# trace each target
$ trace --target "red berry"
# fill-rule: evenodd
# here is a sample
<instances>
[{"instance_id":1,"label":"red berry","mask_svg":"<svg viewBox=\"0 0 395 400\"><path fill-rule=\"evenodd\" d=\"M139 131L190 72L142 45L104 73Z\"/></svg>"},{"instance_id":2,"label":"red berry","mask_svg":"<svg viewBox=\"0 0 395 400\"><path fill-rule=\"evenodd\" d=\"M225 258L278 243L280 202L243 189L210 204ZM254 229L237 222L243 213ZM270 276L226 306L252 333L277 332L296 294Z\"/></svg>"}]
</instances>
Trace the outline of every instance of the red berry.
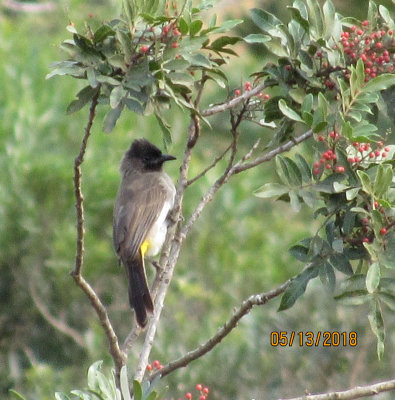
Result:
<instances>
[{"instance_id":1,"label":"red berry","mask_svg":"<svg viewBox=\"0 0 395 400\"><path fill-rule=\"evenodd\" d=\"M362 35L363 34L363 30L361 29L360 28L357 32L358 35Z\"/></svg>"},{"instance_id":2,"label":"red berry","mask_svg":"<svg viewBox=\"0 0 395 400\"><path fill-rule=\"evenodd\" d=\"M380 42L377 42L376 45L377 48L382 48L383 46L384 45Z\"/></svg>"},{"instance_id":3,"label":"red berry","mask_svg":"<svg viewBox=\"0 0 395 400\"><path fill-rule=\"evenodd\" d=\"M316 162L312 165L316 168L318 168L320 166L319 162Z\"/></svg>"},{"instance_id":4,"label":"red berry","mask_svg":"<svg viewBox=\"0 0 395 400\"><path fill-rule=\"evenodd\" d=\"M362 242L367 243L369 243L370 242L368 238L366 237L365 236L362 240Z\"/></svg>"},{"instance_id":5,"label":"red berry","mask_svg":"<svg viewBox=\"0 0 395 400\"><path fill-rule=\"evenodd\" d=\"M202 384L196 384L196 390L201 391L203 388Z\"/></svg>"},{"instance_id":6,"label":"red berry","mask_svg":"<svg viewBox=\"0 0 395 400\"><path fill-rule=\"evenodd\" d=\"M313 171L314 174L317 175L321 172L320 171L319 168L315 168Z\"/></svg>"},{"instance_id":7,"label":"red berry","mask_svg":"<svg viewBox=\"0 0 395 400\"><path fill-rule=\"evenodd\" d=\"M270 99L270 95L268 94L264 94L263 98L266 100Z\"/></svg>"},{"instance_id":8,"label":"red berry","mask_svg":"<svg viewBox=\"0 0 395 400\"><path fill-rule=\"evenodd\" d=\"M247 81L244 86L244 89L247 91L251 90L251 83L248 81Z\"/></svg>"},{"instance_id":9,"label":"red berry","mask_svg":"<svg viewBox=\"0 0 395 400\"><path fill-rule=\"evenodd\" d=\"M388 151L389 153L390 149L389 147L385 147L384 149L387 153Z\"/></svg>"},{"instance_id":10,"label":"red berry","mask_svg":"<svg viewBox=\"0 0 395 400\"><path fill-rule=\"evenodd\" d=\"M205 395L201 395L200 398L200 400L206 400L206 396Z\"/></svg>"},{"instance_id":11,"label":"red berry","mask_svg":"<svg viewBox=\"0 0 395 400\"><path fill-rule=\"evenodd\" d=\"M381 157L382 155L382 159L383 158L387 157L387 153L386 152L382 152Z\"/></svg>"},{"instance_id":12,"label":"red berry","mask_svg":"<svg viewBox=\"0 0 395 400\"><path fill-rule=\"evenodd\" d=\"M384 142L381 141L377 142L377 145L380 147L384 146L383 145L383 143Z\"/></svg>"},{"instance_id":13,"label":"red berry","mask_svg":"<svg viewBox=\"0 0 395 400\"><path fill-rule=\"evenodd\" d=\"M369 152L369 157L372 158L376 157L375 156L375 155L372 151L370 154Z\"/></svg>"},{"instance_id":14,"label":"red berry","mask_svg":"<svg viewBox=\"0 0 395 400\"><path fill-rule=\"evenodd\" d=\"M154 367L158 367L160 364L161 363L157 360L156 359L153 363Z\"/></svg>"},{"instance_id":15,"label":"red berry","mask_svg":"<svg viewBox=\"0 0 395 400\"><path fill-rule=\"evenodd\" d=\"M149 49L148 46L144 45L141 47L141 52L146 53L148 50Z\"/></svg>"},{"instance_id":16,"label":"red berry","mask_svg":"<svg viewBox=\"0 0 395 400\"><path fill-rule=\"evenodd\" d=\"M192 399L192 393L188 392L185 394L186 399L188 400Z\"/></svg>"},{"instance_id":17,"label":"red berry","mask_svg":"<svg viewBox=\"0 0 395 400\"><path fill-rule=\"evenodd\" d=\"M381 228L380 233L383 235L387 234L387 229L385 228Z\"/></svg>"},{"instance_id":18,"label":"red berry","mask_svg":"<svg viewBox=\"0 0 395 400\"><path fill-rule=\"evenodd\" d=\"M362 23L362 26L368 26L369 22L366 20L365 19Z\"/></svg>"},{"instance_id":19,"label":"red berry","mask_svg":"<svg viewBox=\"0 0 395 400\"><path fill-rule=\"evenodd\" d=\"M329 170L330 169L333 167L329 164L327 164L326 163L325 168Z\"/></svg>"},{"instance_id":20,"label":"red berry","mask_svg":"<svg viewBox=\"0 0 395 400\"><path fill-rule=\"evenodd\" d=\"M335 138L336 134L336 132L335 131L331 131L329 135L331 138Z\"/></svg>"},{"instance_id":21,"label":"red berry","mask_svg":"<svg viewBox=\"0 0 395 400\"><path fill-rule=\"evenodd\" d=\"M369 221L368 222L368 218L363 218L362 221L363 224L366 225L367 225Z\"/></svg>"},{"instance_id":22,"label":"red berry","mask_svg":"<svg viewBox=\"0 0 395 400\"><path fill-rule=\"evenodd\" d=\"M349 157L348 160L350 163L354 163L355 161L355 159L353 157Z\"/></svg>"},{"instance_id":23,"label":"red berry","mask_svg":"<svg viewBox=\"0 0 395 400\"><path fill-rule=\"evenodd\" d=\"M376 201L374 201L373 206L374 204L374 208L378 208L379 207L379 203Z\"/></svg>"},{"instance_id":24,"label":"red berry","mask_svg":"<svg viewBox=\"0 0 395 400\"><path fill-rule=\"evenodd\" d=\"M175 42L173 43L172 44L173 49L174 48L178 48L179 47L179 43Z\"/></svg>"},{"instance_id":25,"label":"red berry","mask_svg":"<svg viewBox=\"0 0 395 400\"><path fill-rule=\"evenodd\" d=\"M342 166L337 166L336 168L336 172L341 173L343 173L345 170L346 169Z\"/></svg>"},{"instance_id":26,"label":"red berry","mask_svg":"<svg viewBox=\"0 0 395 400\"><path fill-rule=\"evenodd\" d=\"M242 92L238 89L236 89L235 92L235 96L239 96L241 93Z\"/></svg>"},{"instance_id":27,"label":"red berry","mask_svg":"<svg viewBox=\"0 0 395 400\"><path fill-rule=\"evenodd\" d=\"M286 65L285 68L288 72L289 71L291 70L291 66L290 65Z\"/></svg>"},{"instance_id":28,"label":"red berry","mask_svg":"<svg viewBox=\"0 0 395 400\"><path fill-rule=\"evenodd\" d=\"M148 364L146 368L148 370L146 371L151 371L153 368L151 364Z\"/></svg>"},{"instance_id":29,"label":"red berry","mask_svg":"<svg viewBox=\"0 0 395 400\"><path fill-rule=\"evenodd\" d=\"M355 156L355 162L358 163L361 161L361 158L357 156L356 158Z\"/></svg>"},{"instance_id":30,"label":"red berry","mask_svg":"<svg viewBox=\"0 0 395 400\"><path fill-rule=\"evenodd\" d=\"M203 393L205 393L207 395L209 392L209 388L208 387L204 387L203 389Z\"/></svg>"},{"instance_id":31,"label":"red berry","mask_svg":"<svg viewBox=\"0 0 395 400\"><path fill-rule=\"evenodd\" d=\"M353 26L352 25L350 29L352 30L350 31L355 31L356 30L356 26L354 25Z\"/></svg>"},{"instance_id":32,"label":"red berry","mask_svg":"<svg viewBox=\"0 0 395 400\"><path fill-rule=\"evenodd\" d=\"M391 31L390 29L388 32L388 36L389 34L391 36L393 33L392 29Z\"/></svg>"},{"instance_id":33,"label":"red berry","mask_svg":"<svg viewBox=\"0 0 395 400\"><path fill-rule=\"evenodd\" d=\"M380 156L380 151L378 150L377 149L374 153L375 156L378 157Z\"/></svg>"},{"instance_id":34,"label":"red berry","mask_svg":"<svg viewBox=\"0 0 395 400\"><path fill-rule=\"evenodd\" d=\"M321 58L322 56L322 52L321 51L317 51L316 56Z\"/></svg>"}]
</instances>

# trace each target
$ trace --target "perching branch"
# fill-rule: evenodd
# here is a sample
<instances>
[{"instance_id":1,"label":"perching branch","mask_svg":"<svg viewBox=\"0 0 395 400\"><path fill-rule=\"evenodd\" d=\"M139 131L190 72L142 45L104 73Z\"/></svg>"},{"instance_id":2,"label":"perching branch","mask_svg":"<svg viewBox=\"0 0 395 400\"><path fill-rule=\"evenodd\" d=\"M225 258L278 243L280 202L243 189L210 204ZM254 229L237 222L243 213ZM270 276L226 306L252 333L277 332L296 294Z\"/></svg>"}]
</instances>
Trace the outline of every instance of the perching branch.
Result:
<instances>
[{"instance_id":1,"label":"perching branch","mask_svg":"<svg viewBox=\"0 0 395 400\"><path fill-rule=\"evenodd\" d=\"M126 358L119 348L118 339L114 331L105 308L103 304L93 289L83 277L82 272L84 249L84 233L85 235L84 219L83 196L81 186L81 179L82 177L81 166L83 162L88 140L90 135L100 92L100 86L92 99L88 120L78 156L75 158L74 167L74 190L76 201L77 225L77 234L75 267L71 274L77 284L89 299L98 316L108 340L112 357L116 368L119 369L125 364Z\"/></svg>"},{"instance_id":2,"label":"perching branch","mask_svg":"<svg viewBox=\"0 0 395 400\"><path fill-rule=\"evenodd\" d=\"M270 300L282 294L293 279L290 279L277 288L266 293L265 292L258 294L252 295L242 302L241 306L236 310L232 316L217 332L217 333L203 344L176 360L171 362L163 367L163 368L150 376L150 381L153 381L157 375L161 375L163 377L180 368L186 366L193 361L201 357L210 351L226 337L237 325L240 320L251 311L254 306L262 305L266 304Z\"/></svg>"},{"instance_id":3,"label":"perching branch","mask_svg":"<svg viewBox=\"0 0 395 400\"><path fill-rule=\"evenodd\" d=\"M395 379L386 381L370 385L362 386L358 386L354 388L343 391L331 392L323 394L307 395L295 398L289 399L287 400L349 400L361 398L363 397L376 395L383 392L391 391L395 390ZM278 399L281 400L286 400L284 399Z\"/></svg>"},{"instance_id":4,"label":"perching branch","mask_svg":"<svg viewBox=\"0 0 395 400\"><path fill-rule=\"evenodd\" d=\"M145 339L136 370L134 379L141 381L143 379L151 350L153 345L157 327L163 307L166 294L171 281L176 263L180 252L181 246L180 229L177 225L174 233L174 227L178 221L182 219L182 205L184 193L187 186L187 177L191 159L191 155L193 147L196 143L195 138L199 138L199 132L200 126L197 122L197 117L191 114L191 119L188 130L188 135L182 164L180 170L180 174L176 191L175 201L171 215L171 219L174 223L172 228L168 230L167 238L164 245L159 264L162 268L162 273L158 274L153 286L154 304L154 314L149 322Z\"/></svg>"}]
</instances>

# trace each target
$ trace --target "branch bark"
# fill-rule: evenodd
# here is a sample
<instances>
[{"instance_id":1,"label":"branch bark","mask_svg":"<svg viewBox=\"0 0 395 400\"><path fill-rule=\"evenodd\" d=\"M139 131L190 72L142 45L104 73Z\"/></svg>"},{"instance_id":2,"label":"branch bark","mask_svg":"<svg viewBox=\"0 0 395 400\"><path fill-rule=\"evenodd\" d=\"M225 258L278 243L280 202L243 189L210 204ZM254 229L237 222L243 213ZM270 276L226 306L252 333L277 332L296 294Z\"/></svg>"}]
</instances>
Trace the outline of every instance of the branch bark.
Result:
<instances>
[{"instance_id":1,"label":"branch bark","mask_svg":"<svg viewBox=\"0 0 395 400\"><path fill-rule=\"evenodd\" d=\"M343 391L331 392L323 394L307 395L286 400L348 400L356 399L368 396L376 395L383 392L391 391L395 390L395 379L386 381L370 385L362 386L358 386L354 388ZM284 400L286 399L278 399L280 400Z\"/></svg>"},{"instance_id":2,"label":"branch bark","mask_svg":"<svg viewBox=\"0 0 395 400\"><path fill-rule=\"evenodd\" d=\"M84 156L86 151L88 140L90 136L99 96L100 92L100 86L91 101L91 103L88 120L79 153L75 159L74 166L74 191L76 202L77 226L77 234L76 249L75 266L71 274L75 282L87 296L96 312L109 342L110 352L117 371L126 363L126 357L121 351L118 342L118 340L108 316L107 312L103 304L93 289L82 275L82 271L84 251L84 242L85 226L83 200L83 196L81 186L82 175L81 166L84 160Z\"/></svg>"},{"instance_id":3,"label":"branch bark","mask_svg":"<svg viewBox=\"0 0 395 400\"><path fill-rule=\"evenodd\" d=\"M283 293L293 279L290 279L277 288L268 292L252 295L242 302L241 306L236 310L232 316L217 332L217 333L203 344L176 360L171 362L163 367L163 368L149 377L150 381L153 381L157 375L161 375L163 377L180 368L186 366L191 362L201 357L211 350L225 338L237 325L240 320L251 311L254 306L267 304L266 303L270 300L278 296Z\"/></svg>"}]
</instances>

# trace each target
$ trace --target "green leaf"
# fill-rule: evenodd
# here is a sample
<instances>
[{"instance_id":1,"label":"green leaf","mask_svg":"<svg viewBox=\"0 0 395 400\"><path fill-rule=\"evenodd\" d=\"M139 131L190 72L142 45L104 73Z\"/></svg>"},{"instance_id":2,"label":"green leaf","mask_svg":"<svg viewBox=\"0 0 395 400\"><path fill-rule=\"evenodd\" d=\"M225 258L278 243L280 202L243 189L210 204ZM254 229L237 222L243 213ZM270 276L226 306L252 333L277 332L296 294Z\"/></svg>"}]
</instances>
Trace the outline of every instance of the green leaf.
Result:
<instances>
[{"instance_id":1,"label":"green leaf","mask_svg":"<svg viewBox=\"0 0 395 400\"><path fill-rule=\"evenodd\" d=\"M311 169L310 165L307 162L304 157L297 153L295 156L295 160L298 168L301 174L302 180L302 181L306 183L310 182L312 178Z\"/></svg>"},{"instance_id":2,"label":"green leaf","mask_svg":"<svg viewBox=\"0 0 395 400\"><path fill-rule=\"evenodd\" d=\"M210 60L204 55L200 53L190 54L185 54L184 52L183 57L194 66L202 67L211 69L212 68L212 64Z\"/></svg>"},{"instance_id":3,"label":"green leaf","mask_svg":"<svg viewBox=\"0 0 395 400\"><path fill-rule=\"evenodd\" d=\"M384 341L385 337L384 322L379 301L374 299L371 304L371 310L369 313L368 318L373 332L376 336L378 341L377 344L377 348L378 358L381 360L384 352Z\"/></svg>"},{"instance_id":4,"label":"green leaf","mask_svg":"<svg viewBox=\"0 0 395 400\"><path fill-rule=\"evenodd\" d=\"M103 362L101 360L94 363L89 367L87 377L87 381L89 389L93 391L98 391L99 388L96 376L97 376L97 372L101 367L101 366Z\"/></svg>"},{"instance_id":5,"label":"green leaf","mask_svg":"<svg viewBox=\"0 0 395 400\"><path fill-rule=\"evenodd\" d=\"M193 20L189 27L190 34L191 36L195 36L201 29L203 25L203 22L200 20Z\"/></svg>"},{"instance_id":6,"label":"green leaf","mask_svg":"<svg viewBox=\"0 0 395 400\"><path fill-rule=\"evenodd\" d=\"M280 196L288 192L289 192L289 188L287 186L276 183L268 183L262 186L253 193L256 197L263 198L268 198L273 197Z\"/></svg>"},{"instance_id":7,"label":"green leaf","mask_svg":"<svg viewBox=\"0 0 395 400\"><path fill-rule=\"evenodd\" d=\"M293 280L291 282L285 291L282 297L280 305L278 311L282 311L288 309L293 306L297 299L305 292L308 282L313 278L317 277L318 273L318 268L315 266L310 266L307 268Z\"/></svg>"},{"instance_id":8,"label":"green leaf","mask_svg":"<svg viewBox=\"0 0 395 400\"><path fill-rule=\"evenodd\" d=\"M365 85L361 90L361 92L372 92L384 90L390 87L391 86L395 85L395 74L382 74L368 81Z\"/></svg>"},{"instance_id":9,"label":"green leaf","mask_svg":"<svg viewBox=\"0 0 395 400\"><path fill-rule=\"evenodd\" d=\"M309 259L310 258L308 252L309 254L309 250L307 247L300 245L294 245L289 249L289 253L298 260L303 262L307 262Z\"/></svg>"},{"instance_id":10,"label":"green leaf","mask_svg":"<svg viewBox=\"0 0 395 400\"><path fill-rule=\"evenodd\" d=\"M375 292L379 285L380 281L380 275L381 277L379 263L376 262L371 264L368 270L366 278L366 287L369 293L371 293Z\"/></svg>"},{"instance_id":11,"label":"green leaf","mask_svg":"<svg viewBox=\"0 0 395 400\"><path fill-rule=\"evenodd\" d=\"M219 27L211 28L209 30L212 33L220 33L227 32L231 30L238 25L244 22L240 19L236 19L234 20L228 20L221 24ZM206 33L208 30L203 30L201 33L201 35Z\"/></svg>"},{"instance_id":12,"label":"green leaf","mask_svg":"<svg viewBox=\"0 0 395 400\"><path fill-rule=\"evenodd\" d=\"M354 297L365 296L367 295L366 284L366 276L362 274L358 274L350 277L340 283L339 294L335 295L335 299L352 298Z\"/></svg>"},{"instance_id":13,"label":"green leaf","mask_svg":"<svg viewBox=\"0 0 395 400\"><path fill-rule=\"evenodd\" d=\"M286 7L290 10L293 19L308 33L309 31L310 25L307 19L303 17L299 9L295 7L289 6Z\"/></svg>"},{"instance_id":14,"label":"green leaf","mask_svg":"<svg viewBox=\"0 0 395 400\"><path fill-rule=\"evenodd\" d=\"M61 392L55 392L55 399L58 400L71 400L70 397L69 397L65 394Z\"/></svg>"},{"instance_id":15,"label":"green leaf","mask_svg":"<svg viewBox=\"0 0 395 400\"><path fill-rule=\"evenodd\" d=\"M386 242L386 246L384 250L381 250L380 264L386 267L386 268L395 269L395 231L393 228L392 230L387 233L385 237Z\"/></svg>"},{"instance_id":16,"label":"green leaf","mask_svg":"<svg viewBox=\"0 0 395 400\"><path fill-rule=\"evenodd\" d=\"M356 215L355 213L348 210L345 215L343 221L343 231L345 235L349 235L352 231L355 225L355 221Z\"/></svg>"},{"instance_id":17,"label":"green leaf","mask_svg":"<svg viewBox=\"0 0 395 400\"><path fill-rule=\"evenodd\" d=\"M371 181L369 175L364 172L365 171L359 170L358 169L357 174L361 182L363 190L367 193L371 195L373 194L373 190Z\"/></svg>"},{"instance_id":18,"label":"green leaf","mask_svg":"<svg viewBox=\"0 0 395 400\"><path fill-rule=\"evenodd\" d=\"M271 40L271 37L267 35L263 34L250 34L243 38L243 40L248 43L265 43Z\"/></svg>"},{"instance_id":19,"label":"green leaf","mask_svg":"<svg viewBox=\"0 0 395 400\"><path fill-rule=\"evenodd\" d=\"M77 93L77 100L73 100L69 105L67 108L67 114L71 114L78 111L84 107L97 93L98 92L98 88L93 88L89 86L84 87L81 91Z\"/></svg>"},{"instance_id":20,"label":"green leaf","mask_svg":"<svg viewBox=\"0 0 395 400\"><path fill-rule=\"evenodd\" d=\"M296 191L292 190L287 194L289 194L290 202L291 209L295 212L299 212L301 208L301 204L298 196Z\"/></svg>"},{"instance_id":21,"label":"green leaf","mask_svg":"<svg viewBox=\"0 0 395 400\"><path fill-rule=\"evenodd\" d=\"M172 138L170 129L170 125L165 121L164 120L161 116L156 113L155 112L155 116L156 118L163 135L163 139L165 146L165 148L172 143Z\"/></svg>"},{"instance_id":22,"label":"green leaf","mask_svg":"<svg viewBox=\"0 0 395 400\"><path fill-rule=\"evenodd\" d=\"M141 103L134 99L130 98L127 98L123 100L124 105L131 111L136 113L137 114L141 115L144 114L144 110L142 105L141 104Z\"/></svg>"},{"instance_id":23,"label":"green leaf","mask_svg":"<svg viewBox=\"0 0 395 400\"><path fill-rule=\"evenodd\" d=\"M379 5L379 12L381 16L389 27L392 28L393 28L394 24L394 22L389 11L385 6L381 5Z\"/></svg>"},{"instance_id":24,"label":"green leaf","mask_svg":"<svg viewBox=\"0 0 395 400\"><path fill-rule=\"evenodd\" d=\"M335 252L339 253L343 253L344 249L344 246L343 241L340 237L339 239L335 239L332 243L332 248Z\"/></svg>"},{"instance_id":25,"label":"green leaf","mask_svg":"<svg viewBox=\"0 0 395 400\"><path fill-rule=\"evenodd\" d=\"M210 48L215 49L213 50L221 51L223 48L224 47L228 45L233 45L238 42L242 40L242 38L238 37L222 36L218 38L211 43Z\"/></svg>"},{"instance_id":26,"label":"green leaf","mask_svg":"<svg viewBox=\"0 0 395 400\"><path fill-rule=\"evenodd\" d=\"M353 271L350 263L347 258L343 254L337 253L333 253L330 257L330 261L333 267L337 269L339 271L347 275L352 275Z\"/></svg>"},{"instance_id":27,"label":"green leaf","mask_svg":"<svg viewBox=\"0 0 395 400\"><path fill-rule=\"evenodd\" d=\"M336 284L336 278L334 270L332 266L327 262L322 264L319 270L319 276L321 281L324 285L328 286L329 289L332 293L334 291Z\"/></svg>"},{"instance_id":28,"label":"green leaf","mask_svg":"<svg viewBox=\"0 0 395 400\"><path fill-rule=\"evenodd\" d=\"M373 191L376 197L380 198L381 197L386 193L390 186L393 178L393 173L392 166L389 164L384 164L380 163L377 169L376 176L374 182Z\"/></svg>"},{"instance_id":29,"label":"green leaf","mask_svg":"<svg viewBox=\"0 0 395 400\"><path fill-rule=\"evenodd\" d=\"M307 2L311 30L313 33L313 38L318 39L322 37L324 32L324 24L322 12L320 8L319 3L315 0L306 0L306 4Z\"/></svg>"},{"instance_id":30,"label":"green leaf","mask_svg":"<svg viewBox=\"0 0 395 400\"><path fill-rule=\"evenodd\" d=\"M110 104L111 108L115 108L118 107L118 106L127 93L127 92L121 85L114 87L110 95Z\"/></svg>"},{"instance_id":31,"label":"green leaf","mask_svg":"<svg viewBox=\"0 0 395 400\"><path fill-rule=\"evenodd\" d=\"M127 368L125 364L121 369L120 374L120 386L123 400L131 400L129 385L127 373Z\"/></svg>"},{"instance_id":32,"label":"green leaf","mask_svg":"<svg viewBox=\"0 0 395 400\"><path fill-rule=\"evenodd\" d=\"M321 121L317 123L315 124L317 125L313 126L313 132L316 133L322 132L326 127L327 127L328 123L327 121Z\"/></svg>"},{"instance_id":33,"label":"green leaf","mask_svg":"<svg viewBox=\"0 0 395 400\"><path fill-rule=\"evenodd\" d=\"M318 97L318 109L321 111L323 120L326 120L328 113L328 109L329 105L327 100L323 94L321 93L323 92L319 92Z\"/></svg>"},{"instance_id":34,"label":"green leaf","mask_svg":"<svg viewBox=\"0 0 395 400\"><path fill-rule=\"evenodd\" d=\"M121 102L116 108L112 109L109 110L106 115L103 122L103 128L102 128L105 133L111 133L114 128L116 124L116 123L120 116L124 106Z\"/></svg>"},{"instance_id":35,"label":"green leaf","mask_svg":"<svg viewBox=\"0 0 395 400\"><path fill-rule=\"evenodd\" d=\"M329 39L332 36L336 37L336 36L332 34L336 24L336 12L335 8L333 4L330 0L326 0L323 6L323 12L325 27L325 37Z\"/></svg>"},{"instance_id":36,"label":"green leaf","mask_svg":"<svg viewBox=\"0 0 395 400\"><path fill-rule=\"evenodd\" d=\"M290 119L296 121L304 123L304 122L300 115L295 111L289 107L288 106L285 101L284 99L280 99L278 103L279 108L284 115Z\"/></svg>"},{"instance_id":37,"label":"green leaf","mask_svg":"<svg viewBox=\"0 0 395 400\"><path fill-rule=\"evenodd\" d=\"M27 400L26 398L19 393L13 389L9 389L9 393L16 397L19 400Z\"/></svg>"},{"instance_id":38,"label":"green leaf","mask_svg":"<svg viewBox=\"0 0 395 400\"><path fill-rule=\"evenodd\" d=\"M170 59L170 60L164 63L163 66L165 69L170 70L178 71L179 70L184 70L188 68L191 64L190 62L184 59Z\"/></svg>"},{"instance_id":39,"label":"green leaf","mask_svg":"<svg viewBox=\"0 0 395 400\"><path fill-rule=\"evenodd\" d=\"M140 382L136 380L133 380L133 389L134 399L137 400L143 400L143 394L142 387Z\"/></svg>"},{"instance_id":40,"label":"green leaf","mask_svg":"<svg viewBox=\"0 0 395 400\"><path fill-rule=\"evenodd\" d=\"M181 34L183 35L187 35L189 28L188 24L182 16L179 20L178 28Z\"/></svg>"},{"instance_id":41,"label":"green leaf","mask_svg":"<svg viewBox=\"0 0 395 400\"><path fill-rule=\"evenodd\" d=\"M312 110L313 102L313 96L310 92L308 95L306 95L303 101L301 108L302 112L309 112Z\"/></svg>"},{"instance_id":42,"label":"green leaf","mask_svg":"<svg viewBox=\"0 0 395 400\"><path fill-rule=\"evenodd\" d=\"M103 25L100 27L95 31L93 39L94 43L98 43L104 41L108 36L112 36L115 35L115 31L109 26L107 25Z\"/></svg>"}]
</instances>

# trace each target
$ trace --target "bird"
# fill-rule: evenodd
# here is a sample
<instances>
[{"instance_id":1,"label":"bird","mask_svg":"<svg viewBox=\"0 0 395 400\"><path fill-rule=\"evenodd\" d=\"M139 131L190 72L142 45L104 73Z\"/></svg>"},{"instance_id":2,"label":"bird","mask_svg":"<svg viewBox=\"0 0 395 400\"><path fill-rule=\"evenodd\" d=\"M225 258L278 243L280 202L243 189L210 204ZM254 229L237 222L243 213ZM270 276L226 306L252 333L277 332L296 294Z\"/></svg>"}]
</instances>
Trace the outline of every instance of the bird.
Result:
<instances>
[{"instance_id":1,"label":"bird","mask_svg":"<svg viewBox=\"0 0 395 400\"><path fill-rule=\"evenodd\" d=\"M140 327L145 328L148 318L146 313L153 313L154 308L147 282L144 260L145 256L151 257L157 255L160 251L165 239L169 222L168 216L173 207L176 190L175 186L169 175L164 172L162 167L164 162L177 159L173 156L168 154L162 154L161 150L144 138L140 138L133 141L123 157L120 167L121 180L114 207L113 224L113 244L119 260L125 267L128 280L128 293L130 306L135 312L136 321Z\"/></svg>"}]
</instances>

